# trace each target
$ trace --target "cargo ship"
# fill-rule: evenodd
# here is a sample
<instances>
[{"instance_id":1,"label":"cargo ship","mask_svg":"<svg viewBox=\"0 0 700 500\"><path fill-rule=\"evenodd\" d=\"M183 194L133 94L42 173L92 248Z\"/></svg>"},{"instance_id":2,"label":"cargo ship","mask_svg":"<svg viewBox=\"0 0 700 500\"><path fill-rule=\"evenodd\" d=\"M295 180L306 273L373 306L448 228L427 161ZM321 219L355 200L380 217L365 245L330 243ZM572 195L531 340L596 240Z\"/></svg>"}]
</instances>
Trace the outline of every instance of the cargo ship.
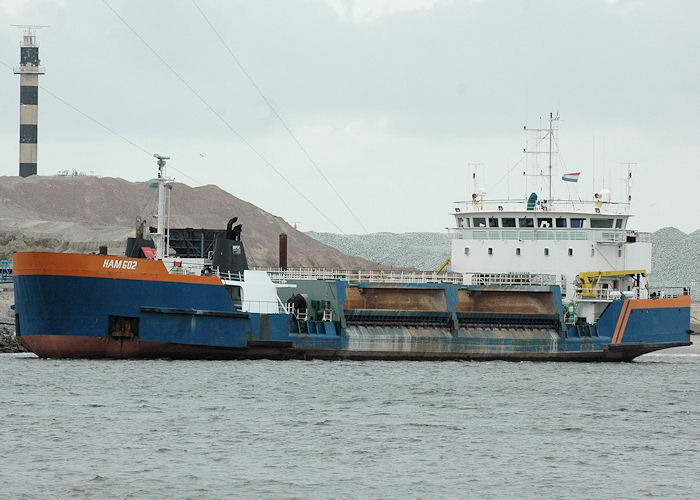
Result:
<instances>
[{"instance_id":1,"label":"cargo ship","mask_svg":"<svg viewBox=\"0 0 700 500\"><path fill-rule=\"evenodd\" d=\"M145 236L142 226L128 243L126 255L17 252L13 258L16 336L23 346L43 358L289 359L581 361L629 361L647 352L690 344L690 288L651 289L647 282L651 259L650 235L627 228L631 198L628 179L626 202L613 204L607 191L596 192L590 202L552 199L551 149L549 150L549 195L543 199L534 192L523 200L489 200L476 183L470 199L455 203L450 272L347 271L279 268L248 269L241 226L234 217L201 256L173 255L165 222L170 179L165 176L166 158L158 157L158 175L151 184L159 190L158 227ZM551 115L546 133L553 134L555 117ZM579 174L564 174L563 182Z\"/></svg>"}]
</instances>

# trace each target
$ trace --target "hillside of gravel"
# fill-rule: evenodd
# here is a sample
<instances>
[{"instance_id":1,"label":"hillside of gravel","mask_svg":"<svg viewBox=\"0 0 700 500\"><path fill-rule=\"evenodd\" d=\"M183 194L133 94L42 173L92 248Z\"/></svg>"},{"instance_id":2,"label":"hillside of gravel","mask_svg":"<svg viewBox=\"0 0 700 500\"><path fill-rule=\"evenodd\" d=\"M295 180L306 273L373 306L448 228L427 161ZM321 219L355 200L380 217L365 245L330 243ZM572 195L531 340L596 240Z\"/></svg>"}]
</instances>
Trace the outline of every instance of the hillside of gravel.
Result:
<instances>
[{"instance_id":1,"label":"hillside of gravel","mask_svg":"<svg viewBox=\"0 0 700 500\"><path fill-rule=\"evenodd\" d=\"M667 227L652 233L652 263L653 275L651 281L654 286L683 286L694 285L695 288L700 286L700 229L688 234L672 227Z\"/></svg>"},{"instance_id":2,"label":"hillside of gravel","mask_svg":"<svg viewBox=\"0 0 700 500\"><path fill-rule=\"evenodd\" d=\"M450 240L446 233L376 233L365 235L341 235L333 233L307 232L308 235L345 253L355 255L390 266L413 267L424 270L436 270L450 255ZM658 230L652 234L652 272L650 276L650 285L659 286L700 286L700 230L687 234L675 228L669 227Z\"/></svg>"},{"instance_id":3,"label":"hillside of gravel","mask_svg":"<svg viewBox=\"0 0 700 500\"><path fill-rule=\"evenodd\" d=\"M414 268L422 270L434 270L441 266L450 255L450 240L446 233L391 233L385 232L360 235L344 235L333 233L307 232L306 234L325 244L333 247L345 253L362 257L391 267Z\"/></svg>"},{"instance_id":4,"label":"hillside of gravel","mask_svg":"<svg viewBox=\"0 0 700 500\"><path fill-rule=\"evenodd\" d=\"M107 245L111 254L123 253L127 236L133 236L137 215L155 225L157 191L149 188L149 182L131 182L118 178L55 176L32 176L27 178L15 177L0 177L0 259L7 259L16 251L40 250L85 252L96 251L100 245ZM282 219L234 196L211 184L195 188L179 183L174 183L171 200L171 227L224 229L229 218L236 216L243 225L243 238L250 266L278 266L278 243L280 232L288 234L288 264L293 267L320 267L350 269L378 268L377 264L358 257L347 255L294 229Z\"/></svg>"}]
</instances>

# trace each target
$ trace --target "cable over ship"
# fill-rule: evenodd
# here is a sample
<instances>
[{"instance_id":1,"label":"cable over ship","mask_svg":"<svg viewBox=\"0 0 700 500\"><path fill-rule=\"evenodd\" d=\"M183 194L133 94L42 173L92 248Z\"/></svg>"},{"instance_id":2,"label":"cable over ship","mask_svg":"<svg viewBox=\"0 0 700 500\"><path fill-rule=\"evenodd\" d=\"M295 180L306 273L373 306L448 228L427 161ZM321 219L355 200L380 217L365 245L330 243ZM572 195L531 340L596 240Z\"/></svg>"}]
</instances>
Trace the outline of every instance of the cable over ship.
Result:
<instances>
[{"instance_id":1,"label":"cable over ship","mask_svg":"<svg viewBox=\"0 0 700 500\"><path fill-rule=\"evenodd\" d=\"M450 272L340 271L278 268L248 269L241 226L235 217L199 256L168 254L170 232L165 226L169 179L165 175L166 158L158 157L159 171L152 183L159 191L158 229L145 238L142 225L128 242L126 256L92 255L40 252L18 252L14 256L16 338L39 357L67 358L279 359L589 361L629 361L640 355L669 347L690 345L690 288L652 290L646 283L651 260L651 235L627 229L631 194L623 204L614 204L605 190L596 194L590 204L552 199L550 149L548 198L540 199L534 191L526 200L488 200L476 183L472 198L455 209ZM554 117L550 116L548 133L552 144Z\"/></svg>"}]
</instances>

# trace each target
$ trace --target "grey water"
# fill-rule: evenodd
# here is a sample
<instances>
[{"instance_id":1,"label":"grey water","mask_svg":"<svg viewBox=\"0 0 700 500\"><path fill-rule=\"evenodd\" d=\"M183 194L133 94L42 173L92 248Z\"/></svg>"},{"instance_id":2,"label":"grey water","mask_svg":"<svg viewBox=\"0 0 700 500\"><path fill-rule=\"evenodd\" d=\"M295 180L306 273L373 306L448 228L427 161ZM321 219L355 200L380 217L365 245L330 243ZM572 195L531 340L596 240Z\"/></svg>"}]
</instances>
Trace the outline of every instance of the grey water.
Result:
<instances>
[{"instance_id":1,"label":"grey water","mask_svg":"<svg viewBox=\"0 0 700 500\"><path fill-rule=\"evenodd\" d=\"M700 498L700 354L648 354L631 363L595 364L483 362L353 362L41 360L28 354L0 355L0 497L5 498L497 498L627 498L653 497Z\"/></svg>"}]
</instances>

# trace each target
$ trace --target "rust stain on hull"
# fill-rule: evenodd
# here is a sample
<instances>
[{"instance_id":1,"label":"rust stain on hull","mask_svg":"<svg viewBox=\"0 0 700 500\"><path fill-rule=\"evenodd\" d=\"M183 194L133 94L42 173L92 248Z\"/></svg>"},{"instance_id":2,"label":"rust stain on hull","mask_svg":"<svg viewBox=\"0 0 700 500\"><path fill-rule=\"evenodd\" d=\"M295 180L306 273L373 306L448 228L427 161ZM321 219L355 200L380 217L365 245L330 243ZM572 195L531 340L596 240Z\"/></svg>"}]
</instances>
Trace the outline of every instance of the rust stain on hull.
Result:
<instances>
[{"instance_id":1,"label":"rust stain on hull","mask_svg":"<svg viewBox=\"0 0 700 500\"><path fill-rule=\"evenodd\" d=\"M390 344L392 340L409 338L401 335L386 338L386 343L375 345L372 351L357 345L341 349L328 348L272 346L219 347L143 341L138 339L123 339L53 335L19 336L19 342L40 357L61 358L78 358L155 359L160 358L230 360L245 359L364 360L392 360L439 361L448 360L481 361L501 360L506 361L565 361L590 362L609 361L614 362L629 361L640 355L663 348L687 345L691 343L673 343L651 346L647 344L607 346L603 351L564 351L534 350L528 352L500 349L492 345L488 348L471 348L451 349L448 334L431 342L417 329L412 337L419 340L400 350Z\"/></svg>"},{"instance_id":2,"label":"rust stain on hull","mask_svg":"<svg viewBox=\"0 0 700 500\"><path fill-rule=\"evenodd\" d=\"M367 310L377 309L384 310L425 311L442 312L449 311L444 289L374 287L366 288L346 288L346 300L342 303L344 310L362 309Z\"/></svg>"},{"instance_id":3,"label":"rust stain on hull","mask_svg":"<svg viewBox=\"0 0 700 500\"><path fill-rule=\"evenodd\" d=\"M539 314L556 314L553 296L551 292L529 292L486 290L459 290L456 308L456 313L471 313L476 312L480 313Z\"/></svg>"}]
</instances>

